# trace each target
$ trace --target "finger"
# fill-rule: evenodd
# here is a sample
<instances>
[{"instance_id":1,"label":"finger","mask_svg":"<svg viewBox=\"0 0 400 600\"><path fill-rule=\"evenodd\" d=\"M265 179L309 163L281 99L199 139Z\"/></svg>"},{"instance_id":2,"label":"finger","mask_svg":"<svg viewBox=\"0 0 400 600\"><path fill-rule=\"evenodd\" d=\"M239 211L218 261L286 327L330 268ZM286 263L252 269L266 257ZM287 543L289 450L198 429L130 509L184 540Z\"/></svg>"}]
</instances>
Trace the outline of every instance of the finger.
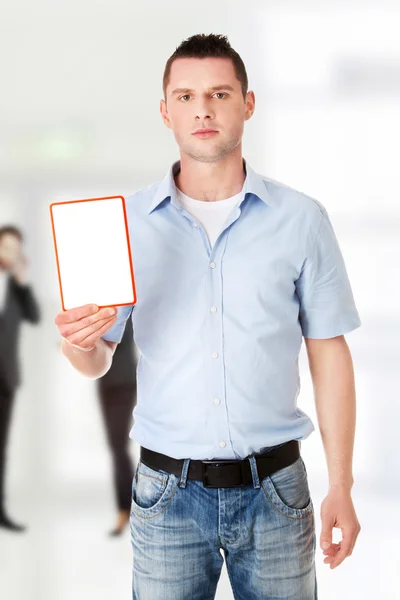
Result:
<instances>
[{"instance_id":1,"label":"finger","mask_svg":"<svg viewBox=\"0 0 400 600\"><path fill-rule=\"evenodd\" d=\"M107 307L98 310L96 313L84 317L72 323L59 325L59 330L62 336L67 338L79 332L83 332L83 338L97 330L97 322L103 319L112 317L117 314L117 309L114 307Z\"/></svg>"},{"instance_id":2,"label":"finger","mask_svg":"<svg viewBox=\"0 0 400 600\"><path fill-rule=\"evenodd\" d=\"M322 550L325 550L330 548L332 544L332 530L334 523L323 519L322 524L322 528L320 536L320 546Z\"/></svg>"},{"instance_id":3,"label":"finger","mask_svg":"<svg viewBox=\"0 0 400 600\"><path fill-rule=\"evenodd\" d=\"M338 544L332 544L330 548L323 550L323 554L326 555L335 555L340 547L340 545Z\"/></svg>"},{"instance_id":4,"label":"finger","mask_svg":"<svg viewBox=\"0 0 400 600\"><path fill-rule=\"evenodd\" d=\"M336 555L337 553L340 549L340 543L338 544L332 544L332 546L328 549L323 551L324 554L327 555Z\"/></svg>"},{"instance_id":5,"label":"finger","mask_svg":"<svg viewBox=\"0 0 400 600\"><path fill-rule=\"evenodd\" d=\"M85 327L70 335L66 338L69 342L75 345L82 345L84 342L86 346L87 339L92 336L97 334L99 330L103 328L105 324L106 325L110 326L115 323L117 317L115 315L110 317L104 318L97 321L93 324L88 327Z\"/></svg>"},{"instance_id":6,"label":"finger","mask_svg":"<svg viewBox=\"0 0 400 600\"><path fill-rule=\"evenodd\" d=\"M331 569L335 568L341 564L345 558L349 555L352 546L353 540L353 536L348 534L348 537L343 536L340 549L337 554L337 555L333 560L331 564Z\"/></svg>"},{"instance_id":7,"label":"finger","mask_svg":"<svg viewBox=\"0 0 400 600\"><path fill-rule=\"evenodd\" d=\"M99 309L98 305L92 304L87 304L80 307L73 308L68 310L59 312L55 319L55 324L59 326L60 325L65 324L72 323L82 318L96 313Z\"/></svg>"},{"instance_id":8,"label":"finger","mask_svg":"<svg viewBox=\"0 0 400 600\"><path fill-rule=\"evenodd\" d=\"M107 319L107 322L99 329L94 333L93 333L83 340L80 345L84 345L84 347L90 347L94 345L98 340L116 321L117 317L116 316L111 319Z\"/></svg>"},{"instance_id":9,"label":"finger","mask_svg":"<svg viewBox=\"0 0 400 600\"><path fill-rule=\"evenodd\" d=\"M329 564L334 560L340 550L340 546L339 544L335 544L333 548L329 551L329 554L325 556L324 563Z\"/></svg>"},{"instance_id":10,"label":"finger","mask_svg":"<svg viewBox=\"0 0 400 600\"><path fill-rule=\"evenodd\" d=\"M91 334L96 332L102 324L103 321L107 319L111 319L117 316L117 309L114 307L108 307L101 309L98 312L91 316L83 318L75 324L71 325L73 333L80 333L86 337Z\"/></svg>"}]
</instances>

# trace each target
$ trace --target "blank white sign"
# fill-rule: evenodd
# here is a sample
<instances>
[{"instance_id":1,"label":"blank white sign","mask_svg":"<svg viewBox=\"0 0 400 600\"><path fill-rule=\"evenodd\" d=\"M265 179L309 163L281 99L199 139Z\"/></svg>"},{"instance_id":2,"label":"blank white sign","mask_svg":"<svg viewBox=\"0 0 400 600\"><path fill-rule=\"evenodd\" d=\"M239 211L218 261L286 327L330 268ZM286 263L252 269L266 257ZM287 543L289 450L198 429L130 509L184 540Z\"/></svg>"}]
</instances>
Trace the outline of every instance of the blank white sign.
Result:
<instances>
[{"instance_id":1,"label":"blank white sign","mask_svg":"<svg viewBox=\"0 0 400 600\"><path fill-rule=\"evenodd\" d=\"M136 303L135 285L131 260L129 240L125 217L125 201L122 196L56 203L50 205L57 263L58 265L62 306L64 310L92 303L102 306L118 306Z\"/></svg>"}]
</instances>

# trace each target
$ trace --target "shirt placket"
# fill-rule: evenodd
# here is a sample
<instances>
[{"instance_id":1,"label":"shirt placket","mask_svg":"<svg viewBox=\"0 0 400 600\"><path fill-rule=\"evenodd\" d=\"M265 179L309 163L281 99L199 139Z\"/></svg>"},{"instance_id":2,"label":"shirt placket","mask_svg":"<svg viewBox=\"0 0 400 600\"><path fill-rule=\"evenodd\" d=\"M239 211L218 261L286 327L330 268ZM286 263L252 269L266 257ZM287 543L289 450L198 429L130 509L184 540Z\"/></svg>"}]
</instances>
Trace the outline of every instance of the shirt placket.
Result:
<instances>
[{"instance_id":1,"label":"shirt placket","mask_svg":"<svg viewBox=\"0 0 400 600\"><path fill-rule=\"evenodd\" d=\"M223 331L223 259L226 249L229 232L222 234L240 216L240 209L236 208L230 215L213 247L211 247L207 234L201 225L193 221L193 217L183 209L179 212L190 221L195 232L199 235L207 253L208 261L207 265L208 273L207 300L206 299L207 320L204 352L205 352L204 362L206 366L207 390L209 390L209 397L205 401L211 403L214 414L212 421L213 426L210 434L213 455L218 454L218 458L231 457L235 455L230 434L228 409L227 404Z\"/></svg>"},{"instance_id":2,"label":"shirt placket","mask_svg":"<svg viewBox=\"0 0 400 600\"><path fill-rule=\"evenodd\" d=\"M224 235L221 233L209 254L208 271L208 304L206 308L208 312L208 331L205 364L210 366L207 372L209 379L207 388L211 396L206 400L211 403L214 410L214 417L212 421L214 425L212 442L215 449L212 453L217 454L219 458L232 457L235 453L232 445L227 402L224 344L223 301L223 260L226 250L229 232ZM230 217L225 225L224 230L228 228L239 215L241 211L237 210Z\"/></svg>"}]
</instances>

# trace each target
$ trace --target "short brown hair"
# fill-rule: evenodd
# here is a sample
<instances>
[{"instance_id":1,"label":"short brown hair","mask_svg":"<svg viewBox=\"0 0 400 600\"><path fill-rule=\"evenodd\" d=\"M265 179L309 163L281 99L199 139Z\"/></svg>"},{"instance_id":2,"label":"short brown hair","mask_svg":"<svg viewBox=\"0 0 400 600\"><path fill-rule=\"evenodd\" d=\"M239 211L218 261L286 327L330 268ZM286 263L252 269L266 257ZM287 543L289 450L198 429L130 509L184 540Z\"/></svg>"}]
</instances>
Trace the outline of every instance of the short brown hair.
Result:
<instances>
[{"instance_id":1,"label":"short brown hair","mask_svg":"<svg viewBox=\"0 0 400 600\"><path fill-rule=\"evenodd\" d=\"M174 61L179 58L228 58L232 60L236 76L241 84L243 97L245 98L248 90L248 79L245 66L240 56L231 46L227 37L219 34L196 34L185 40L181 43L167 61L164 72L163 79L163 86L164 98L166 98L166 89L169 81L171 66Z\"/></svg>"},{"instance_id":2,"label":"short brown hair","mask_svg":"<svg viewBox=\"0 0 400 600\"><path fill-rule=\"evenodd\" d=\"M20 229L17 227L13 225L6 225L0 227L0 241L2 240L1 239L4 235L9 234L15 236L21 242L23 242L23 235Z\"/></svg>"}]
</instances>

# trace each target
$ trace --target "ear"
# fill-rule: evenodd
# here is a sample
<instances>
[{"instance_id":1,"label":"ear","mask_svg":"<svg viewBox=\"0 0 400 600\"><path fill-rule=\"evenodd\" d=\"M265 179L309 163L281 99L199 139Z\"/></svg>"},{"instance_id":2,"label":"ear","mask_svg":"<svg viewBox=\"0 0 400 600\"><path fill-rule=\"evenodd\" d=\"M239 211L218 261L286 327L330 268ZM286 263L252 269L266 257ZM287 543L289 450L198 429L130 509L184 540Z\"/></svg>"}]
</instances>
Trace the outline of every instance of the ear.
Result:
<instances>
[{"instance_id":1,"label":"ear","mask_svg":"<svg viewBox=\"0 0 400 600\"><path fill-rule=\"evenodd\" d=\"M249 91L246 95L245 106L246 104L245 113L245 120L249 120L253 114L255 109L255 95L253 91Z\"/></svg>"},{"instance_id":2,"label":"ear","mask_svg":"<svg viewBox=\"0 0 400 600\"><path fill-rule=\"evenodd\" d=\"M160 99L160 112L164 123L168 128L172 128L172 125L169 117L166 103L164 99Z\"/></svg>"}]
</instances>

